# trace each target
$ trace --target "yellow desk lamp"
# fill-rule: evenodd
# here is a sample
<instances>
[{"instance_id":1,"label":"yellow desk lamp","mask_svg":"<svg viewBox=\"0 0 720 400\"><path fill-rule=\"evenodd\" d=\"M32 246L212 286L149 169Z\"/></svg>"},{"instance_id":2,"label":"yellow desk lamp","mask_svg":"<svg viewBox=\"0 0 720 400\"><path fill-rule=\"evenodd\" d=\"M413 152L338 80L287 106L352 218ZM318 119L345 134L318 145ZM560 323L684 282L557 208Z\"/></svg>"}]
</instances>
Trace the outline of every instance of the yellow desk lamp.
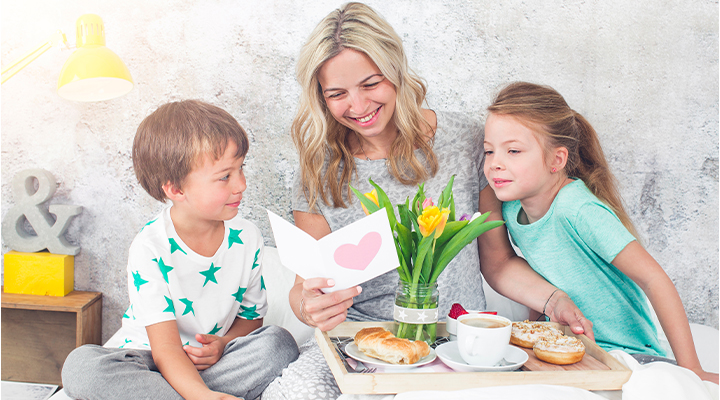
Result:
<instances>
[{"instance_id":1,"label":"yellow desk lamp","mask_svg":"<svg viewBox=\"0 0 720 400\"><path fill-rule=\"evenodd\" d=\"M99 16L92 14L85 14L78 18L76 25L77 50L73 52L62 68L58 81L58 95L70 100L87 102L107 100L122 96L131 91L134 85L130 72L120 58L105 46L105 35L103 22ZM66 36L59 30L44 43L7 67L2 69L2 84L53 46L60 44L67 46Z\"/></svg>"}]
</instances>

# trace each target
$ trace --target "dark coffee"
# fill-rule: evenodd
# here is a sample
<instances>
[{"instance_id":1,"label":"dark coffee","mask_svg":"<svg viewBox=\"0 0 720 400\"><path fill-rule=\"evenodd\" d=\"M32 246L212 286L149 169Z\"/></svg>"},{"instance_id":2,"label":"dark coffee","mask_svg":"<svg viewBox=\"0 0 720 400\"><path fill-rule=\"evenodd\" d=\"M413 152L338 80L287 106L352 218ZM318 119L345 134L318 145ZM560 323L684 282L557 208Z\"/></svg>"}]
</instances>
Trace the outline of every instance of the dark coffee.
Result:
<instances>
[{"instance_id":1,"label":"dark coffee","mask_svg":"<svg viewBox=\"0 0 720 400\"><path fill-rule=\"evenodd\" d=\"M486 328L500 328L508 326L508 324L502 321L495 320L478 317L479 318L470 318L464 319L459 322L473 327Z\"/></svg>"}]
</instances>

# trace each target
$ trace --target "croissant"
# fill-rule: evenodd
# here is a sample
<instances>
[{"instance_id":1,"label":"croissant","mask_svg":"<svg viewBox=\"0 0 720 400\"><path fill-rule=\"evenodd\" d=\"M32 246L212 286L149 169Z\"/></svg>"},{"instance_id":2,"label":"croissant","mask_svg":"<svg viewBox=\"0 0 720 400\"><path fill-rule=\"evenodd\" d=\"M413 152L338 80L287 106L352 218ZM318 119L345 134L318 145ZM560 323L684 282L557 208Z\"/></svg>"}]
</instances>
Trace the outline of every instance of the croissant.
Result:
<instances>
[{"instance_id":1,"label":"croissant","mask_svg":"<svg viewBox=\"0 0 720 400\"><path fill-rule=\"evenodd\" d=\"M430 349L426 342L419 341L411 341L407 339L396 338L392 333L381 327L374 327L372 328L365 328L361 330L355 335L354 340L358 348L368 356L379 359L392 364L413 364L430 353Z\"/></svg>"}]
</instances>

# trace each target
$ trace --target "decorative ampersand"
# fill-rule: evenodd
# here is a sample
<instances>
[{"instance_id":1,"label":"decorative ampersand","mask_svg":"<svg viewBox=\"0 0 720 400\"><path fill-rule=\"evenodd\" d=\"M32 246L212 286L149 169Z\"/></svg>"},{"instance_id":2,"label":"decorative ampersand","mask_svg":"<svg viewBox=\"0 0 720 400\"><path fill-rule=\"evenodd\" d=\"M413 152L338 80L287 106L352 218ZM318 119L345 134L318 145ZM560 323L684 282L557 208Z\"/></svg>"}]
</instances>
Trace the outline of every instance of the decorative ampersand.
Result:
<instances>
[{"instance_id":1,"label":"decorative ampersand","mask_svg":"<svg viewBox=\"0 0 720 400\"><path fill-rule=\"evenodd\" d=\"M77 255L81 247L71 245L64 236L71 219L82 212L82 206L64 205L51 205L46 209L41 206L51 198L56 190L56 180L50 172L42 169L30 169L19 172L14 178L12 184L13 195L16 205L8 211L2 222L2 237L5 245L16 251L25 252L36 252L45 249L55 254ZM25 219L29 222L36 234L27 231L24 226ZM39 187L35 191L34 184L36 178ZM55 214L55 219L49 214Z\"/></svg>"}]
</instances>

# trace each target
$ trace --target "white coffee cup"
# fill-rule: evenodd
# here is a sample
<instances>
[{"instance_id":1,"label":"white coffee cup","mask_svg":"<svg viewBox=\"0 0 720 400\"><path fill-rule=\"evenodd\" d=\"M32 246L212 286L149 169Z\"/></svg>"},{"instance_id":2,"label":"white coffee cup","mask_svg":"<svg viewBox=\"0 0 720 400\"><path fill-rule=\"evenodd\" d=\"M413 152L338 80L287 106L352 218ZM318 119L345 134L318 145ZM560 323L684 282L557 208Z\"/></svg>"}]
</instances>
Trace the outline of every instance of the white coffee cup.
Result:
<instances>
[{"instance_id":1,"label":"white coffee cup","mask_svg":"<svg viewBox=\"0 0 720 400\"><path fill-rule=\"evenodd\" d=\"M499 362L503 357L510 340L512 324L510 320L502 316L483 314L467 314L459 317L457 321L457 343L460 354L464 361L470 365L477 366L492 366Z\"/></svg>"}]
</instances>

